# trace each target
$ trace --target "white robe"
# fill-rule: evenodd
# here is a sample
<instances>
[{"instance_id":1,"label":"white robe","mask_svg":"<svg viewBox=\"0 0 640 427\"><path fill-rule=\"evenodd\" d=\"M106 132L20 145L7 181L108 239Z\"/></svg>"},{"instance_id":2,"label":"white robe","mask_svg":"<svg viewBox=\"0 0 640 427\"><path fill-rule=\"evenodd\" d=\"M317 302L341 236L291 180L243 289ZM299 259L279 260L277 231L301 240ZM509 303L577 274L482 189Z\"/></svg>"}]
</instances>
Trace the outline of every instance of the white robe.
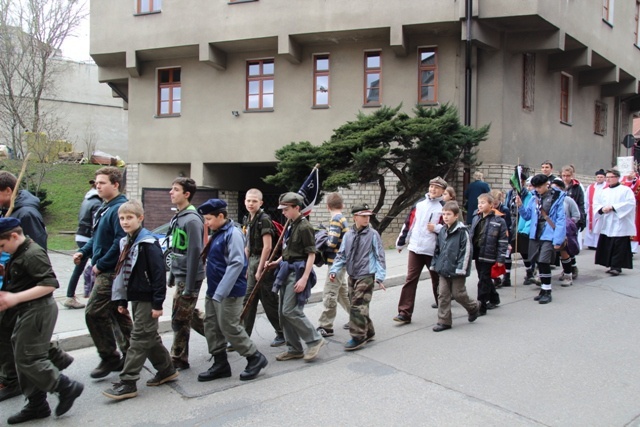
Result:
<instances>
[{"instance_id":1,"label":"white robe","mask_svg":"<svg viewBox=\"0 0 640 427\"><path fill-rule=\"evenodd\" d=\"M593 210L594 206L589 199L589 192L591 187L595 188L594 189L593 202L594 204L600 192L605 188L606 184L604 182L600 184L596 183L591 184L587 189L585 193L585 211L587 214L587 225L584 231L584 245L588 247L596 247L598 241L599 233L593 233L593 224L595 217L595 210ZM589 217L590 217L589 213L590 209L592 216L590 221Z\"/></svg>"},{"instance_id":2,"label":"white robe","mask_svg":"<svg viewBox=\"0 0 640 427\"><path fill-rule=\"evenodd\" d=\"M636 236L636 231L635 221L636 203L633 191L628 187L624 185L618 185L613 188L609 187L602 190L594 200L594 231L609 237L613 237ZM608 213L602 214L597 212L605 206L613 206L614 210Z\"/></svg>"}]
</instances>

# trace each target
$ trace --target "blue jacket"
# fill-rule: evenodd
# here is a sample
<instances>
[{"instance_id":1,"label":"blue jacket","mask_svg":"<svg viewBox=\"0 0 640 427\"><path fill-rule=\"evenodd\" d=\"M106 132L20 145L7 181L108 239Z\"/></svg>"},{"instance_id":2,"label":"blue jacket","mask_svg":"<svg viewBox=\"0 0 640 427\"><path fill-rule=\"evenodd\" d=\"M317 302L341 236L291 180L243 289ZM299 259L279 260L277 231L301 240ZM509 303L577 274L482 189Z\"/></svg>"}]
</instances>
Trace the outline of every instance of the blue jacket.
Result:
<instances>
[{"instance_id":1,"label":"blue jacket","mask_svg":"<svg viewBox=\"0 0 640 427\"><path fill-rule=\"evenodd\" d=\"M539 226L543 226L542 234L538 240L542 240L551 241L554 246L561 246L565 240L566 234L566 219L564 207L564 201L565 193L551 188L542 196L542 206L549 218L555 225L555 229L546 221L538 222L538 205L540 197L534 189L531 193L531 200L525 205L523 204L519 209L521 217L526 221L531 220L529 235L530 239L536 239L537 229Z\"/></svg>"},{"instance_id":2,"label":"blue jacket","mask_svg":"<svg viewBox=\"0 0 640 427\"><path fill-rule=\"evenodd\" d=\"M92 260L92 265L96 266L100 272L114 272L119 257L120 251L119 242L126 234L120 225L118 214L118 209L120 205L127 201L127 197L121 194L116 197L107 203L102 205L96 212L96 217L97 225L93 231L93 236L89 240L79 251L85 259L89 256Z\"/></svg>"},{"instance_id":3,"label":"blue jacket","mask_svg":"<svg viewBox=\"0 0 640 427\"><path fill-rule=\"evenodd\" d=\"M385 253L380 236L377 231L370 226L365 227L359 231L354 224L346 233L339 251L329 272L336 274L346 265L346 270L349 276L354 279L359 279L370 275L374 275L376 281L383 282L386 277L386 266Z\"/></svg>"},{"instance_id":4,"label":"blue jacket","mask_svg":"<svg viewBox=\"0 0 640 427\"><path fill-rule=\"evenodd\" d=\"M246 294L247 284L246 275L248 264L244 249L244 237L240 229L234 226L234 222L230 219L212 235L206 260L207 296L219 302L228 297L242 297Z\"/></svg>"}]
</instances>

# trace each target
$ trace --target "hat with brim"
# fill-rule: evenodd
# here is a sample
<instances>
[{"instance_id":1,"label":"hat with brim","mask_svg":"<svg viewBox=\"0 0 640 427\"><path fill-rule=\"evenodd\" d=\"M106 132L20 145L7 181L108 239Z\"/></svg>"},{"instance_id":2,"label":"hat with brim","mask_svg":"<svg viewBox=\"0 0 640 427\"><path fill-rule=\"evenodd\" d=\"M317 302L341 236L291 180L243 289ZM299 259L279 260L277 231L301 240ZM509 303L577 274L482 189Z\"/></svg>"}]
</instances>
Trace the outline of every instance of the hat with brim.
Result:
<instances>
[{"instance_id":1,"label":"hat with brim","mask_svg":"<svg viewBox=\"0 0 640 427\"><path fill-rule=\"evenodd\" d=\"M303 198L300 194L293 192L288 192L280 195L278 209L282 209L286 207L297 206L302 206L304 202Z\"/></svg>"},{"instance_id":2,"label":"hat with brim","mask_svg":"<svg viewBox=\"0 0 640 427\"><path fill-rule=\"evenodd\" d=\"M352 207L351 213L355 216L371 216L375 214L373 212L366 203L360 203L362 204L357 204Z\"/></svg>"},{"instance_id":3,"label":"hat with brim","mask_svg":"<svg viewBox=\"0 0 640 427\"><path fill-rule=\"evenodd\" d=\"M434 178L429 181L429 185L433 185L439 187L443 189L446 189L447 187L448 186L446 181L442 178L438 176L439 177Z\"/></svg>"}]
</instances>

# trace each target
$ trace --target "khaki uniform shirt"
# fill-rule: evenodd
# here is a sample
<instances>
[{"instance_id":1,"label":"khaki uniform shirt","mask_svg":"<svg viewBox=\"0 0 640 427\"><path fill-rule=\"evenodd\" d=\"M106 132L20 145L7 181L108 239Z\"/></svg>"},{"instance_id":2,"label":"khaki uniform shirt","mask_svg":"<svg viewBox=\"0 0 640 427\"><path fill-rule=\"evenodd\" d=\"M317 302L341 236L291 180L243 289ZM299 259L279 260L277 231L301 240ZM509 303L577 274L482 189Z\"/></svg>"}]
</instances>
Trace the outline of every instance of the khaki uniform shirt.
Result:
<instances>
[{"instance_id":1,"label":"khaki uniform shirt","mask_svg":"<svg viewBox=\"0 0 640 427\"><path fill-rule=\"evenodd\" d=\"M309 253L315 253L316 249L314 232L313 228L307 219L302 215L294 221L285 232L285 239L283 251L283 260L289 262L306 260Z\"/></svg>"}]
</instances>

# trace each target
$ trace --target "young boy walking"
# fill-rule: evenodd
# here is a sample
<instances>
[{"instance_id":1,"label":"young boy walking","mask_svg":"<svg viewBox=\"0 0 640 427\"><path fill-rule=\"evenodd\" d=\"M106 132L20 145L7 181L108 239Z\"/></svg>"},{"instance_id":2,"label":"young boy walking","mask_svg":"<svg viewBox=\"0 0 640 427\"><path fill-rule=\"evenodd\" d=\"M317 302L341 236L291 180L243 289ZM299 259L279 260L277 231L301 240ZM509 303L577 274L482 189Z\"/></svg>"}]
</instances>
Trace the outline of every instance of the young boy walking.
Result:
<instances>
[{"instance_id":1,"label":"young boy walking","mask_svg":"<svg viewBox=\"0 0 640 427\"><path fill-rule=\"evenodd\" d=\"M317 329L323 337L329 337L334 335L334 322L336 315L336 308L339 303L347 313L350 313L350 305L348 288L346 280L346 269L344 268L337 271L333 280L328 277L323 289L323 301L324 309L318 321L319 325ZM338 193L333 192L326 195L327 208L332 216L327 234L327 241L326 245L328 249L325 255L329 270L331 270L336 256L339 250L345 234L349 228L347 221L342 213L342 209L344 208L342 196Z\"/></svg>"},{"instance_id":2,"label":"young boy walking","mask_svg":"<svg viewBox=\"0 0 640 427\"><path fill-rule=\"evenodd\" d=\"M439 276L439 284L438 293L439 297L438 318L437 324L433 327L433 331L438 332L450 329L452 325L451 302L452 298L468 311L468 322L474 322L479 314L480 304L469 298L466 289L465 282L471 271L472 245L468 230L464 224L459 220L460 210L456 202L452 201L446 203L443 207L443 219L445 226L440 230L431 269L436 271Z\"/></svg>"},{"instance_id":3,"label":"young boy walking","mask_svg":"<svg viewBox=\"0 0 640 427\"><path fill-rule=\"evenodd\" d=\"M58 393L59 403L55 411L56 415L60 416L69 411L75 401L82 393L84 386L60 373L49 359L49 346L57 318L58 309L52 293L59 285L45 250L23 234L20 220L11 217L0 219L0 250L11 255L5 270L3 289L0 293L0 312L13 312L17 316L11 339L15 358L15 364L21 389L28 402L20 412L8 418L8 424L15 424L48 417L51 413L47 398L47 392Z\"/></svg>"},{"instance_id":4,"label":"young boy walking","mask_svg":"<svg viewBox=\"0 0 640 427\"><path fill-rule=\"evenodd\" d=\"M175 368L179 370L189 369L189 342L191 329L204 336L203 314L197 309L196 305L204 277L204 268L200 258L204 243L204 220L191 203L197 187L193 179L184 177L174 179L170 193L171 202L177 207L177 212L171 220L169 233L171 250L171 262L169 287L175 286L175 292L173 297L171 325L174 336L171 352L171 357Z\"/></svg>"},{"instance_id":5,"label":"young boy walking","mask_svg":"<svg viewBox=\"0 0 640 427\"><path fill-rule=\"evenodd\" d=\"M367 204L357 204L352 209L354 225L346 233L342 244L329 273L329 278L331 282L335 281L339 273L346 268L349 278L350 311L349 330L352 338L345 345L345 351L357 350L375 337L375 330L369 315L369 307L376 282L384 289L383 282L386 276L385 253L379 233L370 226L370 218L373 213Z\"/></svg>"},{"instance_id":6,"label":"young boy walking","mask_svg":"<svg viewBox=\"0 0 640 427\"><path fill-rule=\"evenodd\" d=\"M486 192L478 197L478 212L473 219L470 231L470 237L473 247L473 259L475 260L478 277L478 293L477 297L480 304L479 316L485 315L488 309L494 308L500 304L500 298L491 279L491 267L496 263L500 266L504 265L508 247L507 225L503 218L496 215L493 206L494 198Z\"/></svg>"},{"instance_id":7,"label":"young boy walking","mask_svg":"<svg viewBox=\"0 0 640 427\"><path fill-rule=\"evenodd\" d=\"M140 373L146 360L149 359L157 372L154 378L146 382L148 386L157 386L175 379L179 374L173 366L168 350L164 346L158 331L158 319L163 313L163 305L166 294L166 278L162 250L156 238L146 229L142 227L144 212L142 205L135 199L121 205L118 210L120 225L127 234L120 242L120 255L115 271L116 276L113 282L112 293L112 300L117 301L119 314L128 313L127 300L132 302L133 329L131 333L130 346L125 358L124 366L120 375L120 382L114 383L113 387L103 392L105 396L117 400L132 398L137 396L136 382L140 379Z\"/></svg>"},{"instance_id":8,"label":"young boy walking","mask_svg":"<svg viewBox=\"0 0 640 427\"><path fill-rule=\"evenodd\" d=\"M274 278L273 271L266 271L266 264L276 243L274 226L270 217L262 210L263 200L263 193L259 190L254 188L247 191L245 198L245 206L249 214L245 222L244 227L247 238L245 250L248 259L247 292L243 305L250 304L244 322L246 333L251 336L257 312L258 302L261 302L267 318L274 329L276 336L272 342L270 347L278 347L284 345L285 341L278 314L278 299L276 294L272 292ZM260 287L255 298L251 302L247 301L261 276Z\"/></svg>"},{"instance_id":9,"label":"young boy walking","mask_svg":"<svg viewBox=\"0 0 640 427\"><path fill-rule=\"evenodd\" d=\"M268 362L265 356L259 352L240 322L240 317L247 286L246 278L247 262L244 251L244 238L240 230L228 216L226 201L219 199L211 199L198 207L198 212L204 216L205 223L213 232L202 254L206 262L207 290L205 301L205 316L204 323L209 352L214 357L214 363L208 370L198 375L198 381L208 381L231 376L231 368L227 359L226 345L228 341L238 353L247 358L246 368L240 375L240 380L250 380L256 378L260 371L267 366Z\"/></svg>"},{"instance_id":10,"label":"young boy walking","mask_svg":"<svg viewBox=\"0 0 640 427\"><path fill-rule=\"evenodd\" d=\"M276 361L284 361L303 358L307 361L317 358L320 348L327 342L313 326L303 311L305 304L311 293L311 287L316 283L316 278L313 268L316 248L313 228L301 213L304 201L302 196L296 193L289 192L281 195L278 208L282 209L283 215L291 222L285 232L282 256L269 266L278 266L273 289L280 292L280 304L279 309L280 319L287 345L287 351L276 356ZM307 344L307 353L303 352L302 341Z\"/></svg>"}]
</instances>

